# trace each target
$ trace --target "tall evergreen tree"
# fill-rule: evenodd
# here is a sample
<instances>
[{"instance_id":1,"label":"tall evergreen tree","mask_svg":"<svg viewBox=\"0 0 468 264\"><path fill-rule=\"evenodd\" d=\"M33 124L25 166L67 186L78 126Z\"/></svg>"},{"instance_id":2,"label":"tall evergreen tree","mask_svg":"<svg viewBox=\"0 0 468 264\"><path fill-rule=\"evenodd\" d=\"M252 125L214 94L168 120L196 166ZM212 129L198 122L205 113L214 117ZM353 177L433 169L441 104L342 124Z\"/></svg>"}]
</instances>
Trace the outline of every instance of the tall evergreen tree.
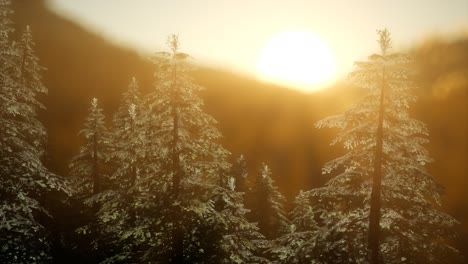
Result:
<instances>
[{"instance_id":1,"label":"tall evergreen tree","mask_svg":"<svg viewBox=\"0 0 468 264\"><path fill-rule=\"evenodd\" d=\"M142 174L156 174L154 169L148 170L153 164L147 164L145 157L146 151L145 147L146 143L143 128L140 95L137 81L134 77L130 83L127 90L123 93L121 103L117 112L114 116L114 126L112 132L112 153L110 157L114 171L110 177L109 187L102 194L99 200L101 207L97 214L97 218L94 224L98 227L99 233L94 238L94 244L99 245L101 257L104 263L121 263L138 262L141 255L139 255L145 245L146 233L144 229L148 228L142 221L141 217L151 217L145 210L141 201L144 187L139 181Z\"/></svg>"},{"instance_id":2,"label":"tall evergreen tree","mask_svg":"<svg viewBox=\"0 0 468 264\"><path fill-rule=\"evenodd\" d=\"M143 118L141 98L138 82L133 77L127 89L122 95L121 103L114 117L113 121L114 125L112 133L113 151L111 158L115 167L115 171L111 178L113 188L117 188L125 192L129 191L134 192L137 185L138 174L141 174L143 169L152 166L151 164L145 164L145 156L146 152L145 147L146 142L143 127ZM121 196L121 199L130 199L134 195L127 194L131 196L125 198ZM135 219L134 212L132 212L130 218ZM151 171L154 173L154 169Z\"/></svg>"},{"instance_id":3,"label":"tall evergreen tree","mask_svg":"<svg viewBox=\"0 0 468 264\"><path fill-rule=\"evenodd\" d=\"M263 164L260 172L256 177L251 193L252 205L252 219L258 223L261 233L264 234L267 239L274 239L289 232L289 221L287 218L284 208L285 198L279 191L271 177L271 173L270 169L267 165Z\"/></svg>"},{"instance_id":4,"label":"tall evergreen tree","mask_svg":"<svg viewBox=\"0 0 468 264\"><path fill-rule=\"evenodd\" d=\"M2 40L2 54L1 58L2 76L2 93L1 102L4 107L5 111L2 116L18 122L12 125L16 128L15 135L35 149L35 154L41 157L44 151L43 146L46 140L46 131L43 125L38 119L38 111L46 108L42 104L37 97L47 93L47 89L42 83L41 71L45 68L39 65L39 60L35 54L33 49L35 44L32 38L31 30L28 26L22 35L19 42L8 42L8 33L12 32L10 21L5 17L0 20L6 24L0 25L2 33L6 34L6 38ZM9 14L8 4L5 4L3 14ZM10 125L9 128L14 128Z\"/></svg>"},{"instance_id":5,"label":"tall evergreen tree","mask_svg":"<svg viewBox=\"0 0 468 264\"><path fill-rule=\"evenodd\" d=\"M186 238L190 229L192 234L197 235L195 224L203 221L214 209L212 203L206 196L220 171L228 167L226 160L227 152L215 140L221 136L219 131L213 126L216 120L202 111L203 101L195 94L202 88L193 83L189 74L190 67L185 61L189 55L179 52L179 42L177 36L173 35L168 38L168 42L171 52L159 52L154 60L157 67L155 89L148 97L147 102L151 115L148 124L153 131L147 131L151 138L157 144L157 160L161 169L159 177L169 194L166 198L170 216L167 217L167 229L170 233L171 240L167 258L170 258L172 263L182 263L195 260L203 249L194 248L190 237ZM154 181L150 184L156 184L157 191L161 191L158 181Z\"/></svg>"},{"instance_id":6,"label":"tall evergreen tree","mask_svg":"<svg viewBox=\"0 0 468 264\"><path fill-rule=\"evenodd\" d=\"M113 137L118 141L120 134L126 135L128 130L135 121L134 117L142 116L142 99L139 84L134 76L129 83L127 90L123 92L118 110L113 117L113 126L114 124ZM133 104L135 113L133 118L129 113Z\"/></svg>"},{"instance_id":7,"label":"tall evergreen tree","mask_svg":"<svg viewBox=\"0 0 468 264\"><path fill-rule=\"evenodd\" d=\"M138 175L144 167L144 161L145 151L144 147L145 141L142 120L142 110L141 97L138 84L135 78L132 78L127 90L122 95L121 103L117 112L114 116L114 127L112 133L112 138L114 151L111 158L116 167L112 177L113 187L127 191L131 191L136 185Z\"/></svg>"},{"instance_id":8,"label":"tall evergreen tree","mask_svg":"<svg viewBox=\"0 0 468 264\"><path fill-rule=\"evenodd\" d=\"M36 109L45 109L45 107L38 99L38 95L47 94L47 88L43 85L41 71L46 69L39 64L39 58L35 55L34 48L35 44L32 37L32 31L28 25L22 34L20 41L14 47L16 51L16 63L19 67L18 77L17 81L19 85L18 91L21 95L21 100L25 103ZM37 149L41 156L44 152L44 144L46 140L46 132L44 127L37 119L37 115L32 118L30 117L28 121L35 129L25 128L24 134L28 135L29 138L34 139L29 143Z\"/></svg>"},{"instance_id":9,"label":"tall evergreen tree","mask_svg":"<svg viewBox=\"0 0 468 264\"><path fill-rule=\"evenodd\" d=\"M260 256L264 247L264 236L260 234L257 225L248 221L245 215L250 211L244 207L244 197L245 193L235 191L236 186L235 177L228 177L226 186L218 186L213 189L211 198L214 202L215 206L215 212L212 218L213 220L211 224L214 228L209 232L213 235L213 231L217 232L221 235L219 241L213 241L219 248L214 263L270 263L267 259Z\"/></svg>"},{"instance_id":10,"label":"tall evergreen tree","mask_svg":"<svg viewBox=\"0 0 468 264\"><path fill-rule=\"evenodd\" d=\"M28 29L19 44L27 47L23 53L18 50L18 46L10 41L9 35L13 30L8 16L11 12L9 1L1 0L0 5L0 98L0 240L0 263L51 263L51 233L48 228L53 219L47 201L51 200L56 194L68 194L68 190L61 178L49 172L41 162L42 148L44 143L46 132L43 126L37 118L38 111L41 106L37 98L39 94L47 91L40 81L40 73L42 69L38 64L32 48L34 44ZM22 58L22 64L18 58ZM38 86L29 85L33 83Z\"/></svg>"},{"instance_id":11,"label":"tall evergreen tree","mask_svg":"<svg viewBox=\"0 0 468 264\"><path fill-rule=\"evenodd\" d=\"M11 58L9 57L11 54L11 44L10 35L14 30L12 26L13 22L11 20L9 16L12 12L10 5L11 4L9 0L0 0L0 59L1 65L0 63L2 77L2 81L6 77L8 72L6 71L7 67L11 66L12 62Z\"/></svg>"},{"instance_id":12,"label":"tall evergreen tree","mask_svg":"<svg viewBox=\"0 0 468 264\"><path fill-rule=\"evenodd\" d=\"M340 133L332 144L342 143L347 151L345 155L326 164L323 169L323 173L339 172L323 187L310 191L309 194L315 202L313 206L314 214L320 217L321 230L316 238L316 247L312 253L317 263L398 263L402 262L415 263L456 263L460 261L458 252L450 246L455 234L453 229L457 222L452 217L439 211L440 195L440 188L424 168L431 160L422 144L427 143L428 132L425 124L410 117L408 111L410 104L417 99L411 92L415 85L410 79L408 67L410 60L406 55L388 53L391 46L389 31L378 31L381 53L370 56L368 61L356 63L356 70L351 73L351 79L356 84L368 90L368 94L351 109L343 114L326 118L316 124L317 128L328 127L340 129Z\"/></svg>"},{"instance_id":13,"label":"tall evergreen tree","mask_svg":"<svg viewBox=\"0 0 468 264\"><path fill-rule=\"evenodd\" d=\"M254 226L245 220L245 210L240 202L241 196L219 180L228 174L230 167L226 160L228 153L217 141L222 135L215 127L216 121L202 110L203 102L197 93L203 88L193 83L190 76L191 66L187 62L189 55L179 52L179 41L177 35L172 35L167 39L171 52L158 52L154 60L157 67L154 91L145 97L146 115L144 129L149 143L147 147L151 152L147 156L157 163L158 171L157 177L149 175L141 180L148 186L148 200L142 201L150 207L159 209L159 217L155 217L152 226L152 242L155 246L147 250L144 259L173 263L212 263L247 262L254 257L254 246L246 237L261 237ZM239 252L230 251L236 247L243 250Z\"/></svg>"},{"instance_id":14,"label":"tall evergreen tree","mask_svg":"<svg viewBox=\"0 0 468 264\"><path fill-rule=\"evenodd\" d=\"M82 178L81 188L85 195L89 196L89 194L96 195L102 191L102 184L105 171L104 170L104 164L109 159L108 152L110 141L109 134L105 125L103 110L99 107L97 98L92 98L88 115L85 122L84 127L78 134L81 135L86 139L85 144L80 149L79 154L72 158L69 165L71 169L70 175Z\"/></svg>"},{"instance_id":15,"label":"tall evergreen tree","mask_svg":"<svg viewBox=\"0 0 468 264\"><path fill-rule=\"evenodd\" d=\"M309 263L314 263L313 254L316 244L316 238L320 230L313 211L311 204L309 192L300 191L294 201L294 206L290 214L291 223L289 232L274 240L268 250L271 254L274 263L290 264Z\"/></svg>"},{"instance_id":16,"label":"tall evergreen tree","mask_svg":"<svg viewBox=\"0 0 468 264\"><path fill-rule=\"evenodd\" d=\"M98 241L103 232L102 227L97 224L104 194L103 191L107 189L109 172L108 163L110 158L109 154L111 147L111 142L110 135L105 125L105 116L97 98L92 98L90 106L88 110L88 114L84 123L84 128L77 134L84 137L84 143L80 148L79 153L70 160L69 164L70 170L69 175L73 176L72 181L74 188L74 202L82 217L79 221L80 225L76 230L72 243L78 243L79 250L86 253L91 261L95 262L100 261L105 258L106 250L101 246L105 243Z\"/></svg>"}]
</instances>

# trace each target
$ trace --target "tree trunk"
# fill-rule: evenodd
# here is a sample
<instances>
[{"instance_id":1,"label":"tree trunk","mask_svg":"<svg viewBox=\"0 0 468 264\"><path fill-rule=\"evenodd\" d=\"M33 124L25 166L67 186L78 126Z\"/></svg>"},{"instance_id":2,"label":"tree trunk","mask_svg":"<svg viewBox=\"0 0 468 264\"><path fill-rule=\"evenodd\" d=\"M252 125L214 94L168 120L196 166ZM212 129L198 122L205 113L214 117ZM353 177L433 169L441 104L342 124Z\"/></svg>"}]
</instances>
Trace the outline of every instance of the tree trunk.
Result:
<instances>
[{"instance_id":1,"label":"tree trunk","mask_svg":"<svg viewBox=\"0 0 468 264\"><path fill-rule=\"evenodd\" d=\"M25 82L24 77L25 66L26 58L26 53L27 49L25 44L23 51L22 58L22 60L20 74L21 83L24 87Z\"/></svg>"},{"instance_id":2,"label":"tree trunk","mask_svg":"<svg viewBox=\"0 0 468 264\"><path fill-rule=\"evenodd\" d=\"M173 120L173 125L174 123L172 134L172 138L173 140L171 148L172 148L172 193L175 199L179 199L180 177L180 160L179 153L177 149L177 147L179 139L178 135L179 125L178 114L177 110L174 106L172 110Z\"/></svg>"},{"instance_id":3,"label":"tree trunk","mask_svg":"<svg viewBox=\"0 0 468 264\"><path fill-rule=\"evenodd\" d=\"M137 166L133 165L131 167L131 176L132 178L131 185L130 189L131 191L129 199L130 206L129 215L129 222L131 227L136 227L136 215L135 200L134 195L135 197L135 192L136 176L136 167Z\"/></svg>"},{"instance_id":4,"label":"tree trunk","mask_svg":"<svg viewBox=\"0 0 468 264\"><path fill-rule=\"evenodd\" d=\"M183 236L182 221L181 206L179 200L180 184L182 175L182 171L180 165L180 159L179 150L177 149L179 142L179 126L178 99L176 88L177 88L176 83L177 78L176 65L174 65L174 76L172 90L173 94L172 115L173 122L171 154L172 154L172 180L173 210L173 225L174 225L172 237L172 246L173 252L171 261L175 264L179 264L184 262L183 251Z\"/></svg>"},{"instance_id":5,"label":"tree trunk","mask_svg":"<svg viewBox=\"0 0 468 264\"><path fill-rule=\"evenodd\" d=\"M98 171L98 145L98 140L96 134L94 134L93 139L93 169L92 173L93 181L93 194L95 195L99 193L100 193L100 181Z\"/></svg>"},{"instance_id":6,"label":"tree trunk","mask_svg":"<svg viewBox=\"0 0 468 264\"><path fill-rule=\"evenodd\" d=\"M378 121L378 126L376 136L376 144L374 166L374 173L372 181L372 187L370 205L368 247L370 251L370 259L372 264L380 264L380 229L381 207L381 193L382 171L383 142L383 125L385 106L384 108L385 85L385 68L384 66L382 76L382 84L380 100L380 105Z\"/></svg>"},{"instance_id":7,"label":"tree trunk","mask_svg":"<svg viewBox=\"0 0 468 264\"><path fill-rule=\"evenodd\" d=\"M137 177L137 171L136 166L134 162L132 162L131 167L131 175L130 190L129 201L130 205L129 216L129 222L131 227L136 227L136 218L135 197L135 189ZM130 130L132 135L135 131L135 124L134 120L132 120ZM136 160L136 154L135 147L131 147L131 156L135 158Z\"/></svg>"}]
</instances>

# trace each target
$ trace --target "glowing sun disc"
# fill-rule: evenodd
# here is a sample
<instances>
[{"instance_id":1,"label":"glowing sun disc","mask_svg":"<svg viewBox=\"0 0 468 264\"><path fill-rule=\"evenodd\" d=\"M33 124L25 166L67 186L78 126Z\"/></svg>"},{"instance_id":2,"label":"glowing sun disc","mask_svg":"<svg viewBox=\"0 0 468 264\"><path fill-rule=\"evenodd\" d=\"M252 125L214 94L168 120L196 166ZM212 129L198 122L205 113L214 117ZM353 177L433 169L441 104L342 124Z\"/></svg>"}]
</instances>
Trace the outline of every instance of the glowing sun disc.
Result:
<instances>
[{"instance_id":1,"label":"glowing sun disc","mask_svg":"<svg viewBox=\"0 0 468 264\"><path fill-rule=\"evenodd\" d=\"M308 91L322 89L327 83L331 81L335 73L335 60L328 46L318 37L308 32L302 31L287 31L274 36L265 46L261 52L257 65L258 75L261 79L284 85L296 87Z\"/></svg>"}]
</instances>

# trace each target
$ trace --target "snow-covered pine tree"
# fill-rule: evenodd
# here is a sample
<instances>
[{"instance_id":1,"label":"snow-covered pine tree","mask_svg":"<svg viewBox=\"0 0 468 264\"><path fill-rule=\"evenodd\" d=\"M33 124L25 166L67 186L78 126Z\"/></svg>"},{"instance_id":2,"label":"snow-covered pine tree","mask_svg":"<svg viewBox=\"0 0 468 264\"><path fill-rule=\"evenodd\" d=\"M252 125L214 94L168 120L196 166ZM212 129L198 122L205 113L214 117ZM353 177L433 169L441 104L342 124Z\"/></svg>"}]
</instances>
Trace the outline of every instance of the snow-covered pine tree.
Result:
<instances>
[{"instance_id":1,"label":"snow-covered pine tree","mask_svg":"<svg viewBox=\"0 0 468 264\"><path fill-rule=\"evenodd\" d=\"M274 239L284 234L288 233L290 229L289 222L284 209L285 198L279 191L271 177L271 170L266 164L262 164L261 172L256 175L256 178L250 194L252 206L251 209L252 220L258 223L261 233L268 239Z\"/></svg>"},{"instance_id":2,"label":"snow-covered pine tree","mask_svg":"<svg viewBox=\"0 0 468 264\"><path fill-rule=\"evenodd\" d=\"M450 245L455 235L454 227L458 222L448 215L439 211L440 197L440 188L424 167L431 159L422 144L427 143L428 132L425 124L410 117L408 110L415 97L411 92L416 85L411 81L408 68L410 59L407 55L388 53L391 45L389 31L378 31L381 53L370 56L368 61L356 63L356 69L350 76L353 82L368 91L367 95L352 108L343 114L326 118L316 123L317 128L327 127L338 128L340 132L332 144L341 143L347 151L345 155L329 162L324 166L323 173L339 172L324 187L309 191L309 195L314 201L313 206L314 214L320 218L319 224L321 229L316 238L314 252L305 252L312 257L316 263L452 263L460 262L460 254ZM378 253L372 255L376 241ZM373 218L371 225L372 231L369 230L369 218Z\"/></svg>"},{"instance_id":3,"label":"snow-covered pine tree","mask_svg":"<svg viewBox=\"0 0 468 264\"><path fill-rule=\"evenodd\" d=\"M122 189L129 191L136 186L138 174L142 173L143 167L149 167L153 164L145 164L144 158L146 153L145 146L145 137L143 129L143 125L142 116L143 118L141 97L138 83L134 77L133 77L128 86L128 89L123 93L120 105L113 119L114 126L112 132L113 152L111 156L112 161L115 167L115 171L111 177L112 183L112 187Z\"/></svg>"},{"instance_id":4,"label":"snow-covered pine tree","mask_svg":"<svg viewBox=\"0 0 468 264\"><path fill-rule=\"evenodd\" d=\"M78 177L81 181L80 186L80 190L84 195L88 197L99 194L102 190L102 183L105 171L103 166L109 159L108 151L110 142L109 134L105 125L105 116L101 107L99 107L97 98L92 98L88 115L85 122L84 127L78 134L81 135L85 138L85 143L80 149L78 154L72 158L69 164L70 169L70 175Z\"/></svg>"},{"instance_id":5,"label":"snow-covered pine tree","mask_svg":"<svg viewBox=\"0 0 468 264\"><path fill-rule=\"evenodd\" d=\"M128 134L127 131L131 126L135 120L130 114L131 105L134 105L135 117L142 116L142 99L140 90L139 85L135 77L132 78L129 83L127 90L123 92L118 110L113 117L113 136L118 142L120 135L124 135Z\"/></svg>"},{"instance_id":6,"label":"snow-covered pine tree","mask_svg":"<svg viewBox=\"0 0 468 264\"><path fill-rule=\"evenodd\" d=\"M222 136L215 126L216 121L202 110L203 102L197 93L203 88L193 83L189 74L192 67L187 62L189 55L179 52L179 40L175 34L168 37L170 52L159 52L153 61L157 65L155 91L146 96L145 102L147 117L145 130L148 142L153 142L154 146L147 146L152 152L148 156L158 164L158 175L151 177L145 177L141 180L149 187L148 200L141 201L151 208L155 207L154 225L150 223L153 245L145 254L145 261L155 261L174 263L229 263L254 260L254 246L249 238L262 237L256 231L255 226L247 222L244 209L240 200L242 196L226 186L220 186L220 178L228 174L230 167L226 160L228 152L216 141Z\"/></svg>"},{"instance_id":7,"label":"snow-covered pine tree","mask_svg":"<svg viewBox=\"0 0 468 264\"><path fill-rule=\"evenodd\" d=\"M113 162L116 169L111 178L113 189L119 189L125 192L130 192L126 196L131 195L134 191L138 178L138 174L142 172L143 167L147 167L152 164L145 164L144 158L145 156L145 142L142 119L142 108L141 97L138 83L135 78L132 78L126 91L122 94L122 100L113 120L114 125L112 133L112 138L114 151L111 156ZM134 211L129 216L131 222L135 221ZM121 199L129 199L129 197L121 197Z\"/></svg>"},{"instance_id":8,"label":"snow-covered pine tree","mask_svg":"<svg viewBox=\"0 0 468 264\"><path fill-rule=\"evenodd\" d=\"M69 175L74 177L71 179L74 189L74 197L77 207L81 207L81 226L75 230L77 235L81 236L78 240L88 241L80 250L86 251L93 261L99 261L105 258L106 251L98 241L102 232L101 227L97 224L104 194L102 191L108 188L108 178L109 170L108 166L109 158L109 153L111 149L111 144L110 135L105 125L105 116L102 109L99 106L98 98L92 98L90 106L88 110L88 114L85 120L83 129L79 131L78 135L84 137L84 144L79 148L79 153L70 160L69 165L70 170Z\"/></svg>"},{"instance_id":9,"label":"snow-covered pine tree","mask_svg":"<svg viewBox=\"0 0 468 264\"><path fill-rule=\"evenodd\" d=\"M21 53L10 40L9 35L13 30L8 16L11 12L10 1L0 0L0 110L0 245L0 263L51 263L51 246L50 231L45 227L53 220L46 202L51 200L56 194L68 194L63 179L49 172L40 161L42 150L39 146L43 145L46 133L44 127L37 118L37 113L40 104L37 98L38 94L47 91L40 82L40 68L32 49L23 58L25 65L20 64L18 59ZM26 84L34 82L42 87L39 91ZM33 76L25 74L26 70L38 74ZM32 47L32 38L29 43ZM32 59L36 63L31 63Z\"/></svg>"},{"instance_id":10,"label":"snow-covered pine tree","mask_svg":"<svg viewBox=\"0 0 468 264\"><path fill-rule=\"evenodd\" d=\"M210 199L213 201L215 211L207 218L205 223L199 223L200 226L206 228L206 233L209 234L210 239L202 238L204 243L210 246L213 256L209 259L214 263L271 263L268 259L262 256L267 243L264 237L259 231L257 224L249 222L246 216L250 210L246 209L244 199L246 192L236 191L239 185L243 187L247 190L246 178L247 174L246 162L245 157L241 155L229 171L219 170L217 185L212 187ZM236 177L242 181L240 185L236 184ZM202 262L206 263L207 259ZM200 241L195 242L200 243Z\"/></svg>"},{"instance_id":11,"label":"snow-covered pine tree","mask_svg":"<svg viewBox=\"0 0 468 264\"><path fill-rule=\"evenodd\" d=\"M261 257L265 247L265 241L264 236L260 233L256 223L250 223L245 215L250 211L244 207L244 197L245 193L235 191L236 185L234 177L228 176L226 186L216 186L211 192L215 207L215 212L210 219L210 236L215 233L219 235L218 241L213 240L218 249L215 253L214 263L270 263L268 259Z\"/></svg>"},{"instance_id":12,"label":"snow-covered pine tree","mask_svg":"<svg viewBox=\"0 0 468 264\"><path fill-rule=\"evenodd\" d=\"M14 63L14 52L10 38L10 34L14 31L12 24L13 24L9 16L13 12L11 9L9 0L0 0L0 66L1 86L0 101L2 109L1 117L4 118L7 113L6 112L10 107L9 105L14 101L13 92L13 88L15 85L14 81L14 77L17 76L14 71L15 68ZM12 113L9 114L11 117Z\"/></svg>"},{"instance_id":13,"label":"snow-covered pine tree","mask_svg":"<svg viewBox=\"0 0 468 264\"><path fill-rule=\"evenodd\" d=\"M157 68L155 75L156 79L154 91L147 95L145 102L147 115L145 132L150 143L147 147L152 151L148 156L152 161L158 163L159 171L157 177L141 179L148 182L151 195L162 195L157 200L150 196L147 202L157 208L161 208L161 202L166 210L162 214L161 218L154 220L164 223L161 232L168 234L168 240L159 248L155 247L146 255L152 258L166 259L173 263L197 262L208 259L210 248L200 243L203 238L201 227L214 212L213 202L209 200L210 193L221 171L227 169L229 165L226 161L227 151L215 141L222 135L213 125L217 122L202 110L203 102L197 94L202 88L194 83L189 74L191 67L186 61L189 56L179 51L179 42L176 34L168 37L169 52L160 52L156 54L154 61Z\"/></svg>"},{"instance_id":14,"label":"snow-covered pine tree","mask_svg":"<svg viewBox=\"0 0 468 264\"><path fill-rule=\"evenodd\" d=\"M17 81L19 85L18 93L21 94L20 99L35 109L45 109L45 106L37 99L38 95L48 94L47 88L43 85L41 71L46 69L39 64L39 58L35 55L34 48L35 44L32 37L32 32L29 26L26 26L26 28L22 34L19 42L13 47L16 51L16 60L15 64L19 66L19 75ZM29 116L28 122L31 123L31 127L25 129L24 133L29 138L34 139L29 143L36 148L41 156L44 154L44 144L46 140L46 133L45 129L37 119L37 114L34 116ZM36 129L31 129L32 127Z\"/></svg>"},{"instance_id":15,"label":"snow-covered pine tree","mask_svg":"<svg viewBox=\"0 0 468 264\"><path fill-rule=\"evenodd\" d=\"M313 263L312 253L315 247L315 239L319 231L319 229L312 208L309 193L301 191L294 200L294 206L290 214L291 223L289 232L272 241L270 248L268 250L272 256L273 262L275 263L288 264Z\"/></svg>"},{"instance_id":16,"label":"snow-covered pine tree","mask_svg":"<svg viewBox=\"0 0 468 264\"><path fill-rule=\"evenodd\" d=\"M2 79L1 102L4 107L5 111L2 116L17 121L15 125L15 135L36 149L35 154L41 157L44 151L43 146L46 140L46 131L43 125L38 119L38 110L45 109L44 105L39 101L38 96L47 93L47 89L42 83L41 71L45 69L39 65L39 60L35 54L33 48L35 44L32 38L31 30L28 25L19 42L9 42L8 33L12 33L11 22L7 16L11 11L9 8L9 1L3 1L0 6L0 19L2 23L0 29L2 34L1 49L1 65Z\"/></svg>"},{"instance_id":17,"label":"snow-covered pine tree","mask_svg":"<svg viewBox=\"0 0 468 264\"><path fill-rule=\"evenodd\" d=\"M7 74L6 70L8 66L11 66L12 62L10 58L11 44L10 35L14 30L12 26L13 22L11 20L9 16L12 12L10 5L11 4L9 0L0 0L0 59L1 65L0 63L2 79L3 81L4 77L2 76Z\"/></svg>"},{"instance_id":18,"label":"snow-covered pine tree","mask_svg":"<svg viewBox=\"0 0 468 264\"><path fill-rule=\"evenodd\" d=\"M115 170L110 177L109 188L100 195L99 203L101 207L97 214L96 225L99 232L94 238L94 243L99 246L101 255L104 263L133 263L139 261L139 253L145 245L146 237L144 230L148 228L141 216L151 217L142 205L141 199L145 189L143 184L139 184L140 175L145 175L155 177L157 171L145 160L145 140L142 119L141 99L138 84L133 77L127 89L122 95L121 103L113 119L112 142L113 150L110 157Z\"/></svg>"}]
</instances>

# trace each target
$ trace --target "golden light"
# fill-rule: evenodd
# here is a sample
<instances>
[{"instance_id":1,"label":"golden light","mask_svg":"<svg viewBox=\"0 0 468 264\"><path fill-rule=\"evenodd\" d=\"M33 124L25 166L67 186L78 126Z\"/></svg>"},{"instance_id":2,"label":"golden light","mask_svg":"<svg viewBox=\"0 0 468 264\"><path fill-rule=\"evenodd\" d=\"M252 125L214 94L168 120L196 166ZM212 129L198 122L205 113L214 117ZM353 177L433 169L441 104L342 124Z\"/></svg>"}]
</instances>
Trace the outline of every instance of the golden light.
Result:
<instances>
[{"instance_id":1,"label":"golden light","mask_svg":"<svg viewBox=\"0 0 468 264\"><path fill-rule=\"evenodd\" d=\"M306 91L314 91L322 89L333 80L336 69L336 63L331 51L325 43L318 37L308 32L302 31L288 31L276 35L267 42L260 55L257 66L258 73L258 77L263 80L297 88Z\"/></svg>"}]
</instances>

